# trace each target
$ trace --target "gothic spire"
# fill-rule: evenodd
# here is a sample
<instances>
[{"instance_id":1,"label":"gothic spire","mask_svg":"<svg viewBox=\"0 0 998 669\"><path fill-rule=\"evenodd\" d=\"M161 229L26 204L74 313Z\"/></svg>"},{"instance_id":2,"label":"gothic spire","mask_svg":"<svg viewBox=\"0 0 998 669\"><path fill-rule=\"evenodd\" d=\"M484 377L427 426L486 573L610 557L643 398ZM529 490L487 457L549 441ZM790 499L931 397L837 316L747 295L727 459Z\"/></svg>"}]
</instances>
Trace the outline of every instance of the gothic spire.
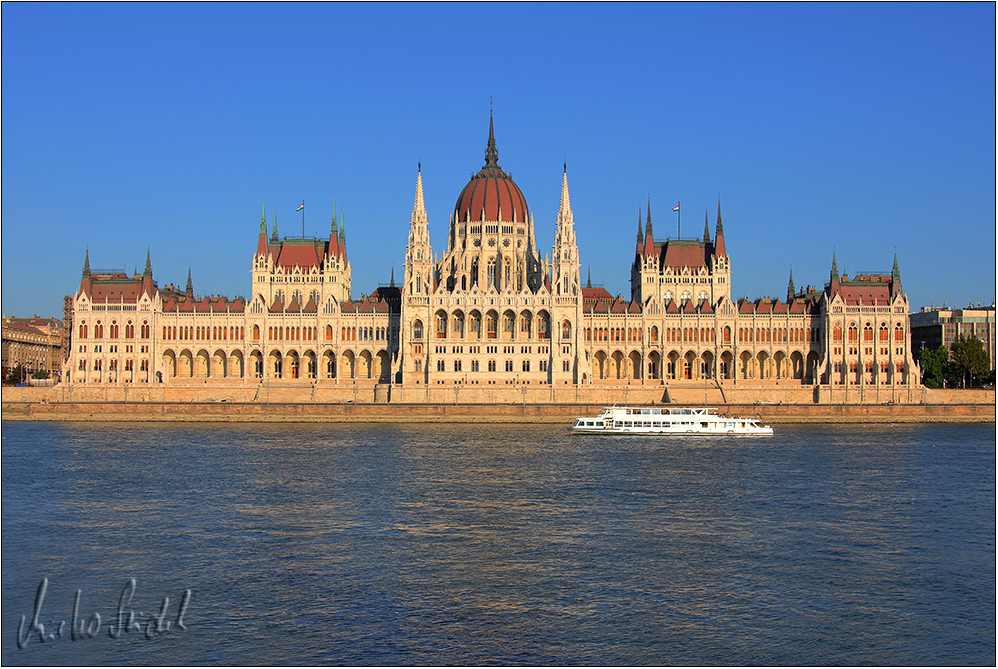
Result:
<instances>
[{"instance_id":1,"label":"gothic spire","mask_svg":"<svg viewBox=\"0 0 998 669\"><path fill-rule=\"evenodd\" d=\"M339 241L341 245L345 244L345 216L341 211L340 216L339 237Z\"/></svg>"},{"instance_id":2,"label":"gothic spire","mask_svg":"<svg viewBox=\"0 0 998 669\"><path fill-rule=\"evenodd\" d=\"M592 288L591 279L591 266L587 266L587 283L586 288Z\"/></svg>"},{"instance_id":3,"label":"gothic spire","mask_svg":"<svg viewBox=\"0 0 998 669\"><path fill-rule=\"evenodd\" d=\"M333 211L331 223L330 237L337 236L338 232L337 220L336 213L336 206L335 199L334 197L333 207Z\"/></svg>"},{"instance_id":4,"label":"gothic spire","mask_svg":"<svg viewBox=\"0 0 998 669\"><path fill-rule=\"evenodd\" d=\"M265 202L264 200L262 210L262 215L260 225L260 234L266 236L267 230L266 222L265 217Z\"/></svg>"},{"instance_id":5,"label":"gothic spire","mask_svg":"<svg viewBox=\"0 0 998 669\"><path fill-rule=\"evenodd\" d=\"M561 195L561 199L559 215L559 220L563 220L565 214L569 214L571 210L567 177L567 162L563 164L563 181Z\"/></svg>"},{"instance_id":6,"label":"gothic spire","mask_svg":"<svg viewBox=\"0 0 998 669\"><path fill-rule=\"evenodd\" d=\"M836 282L840 281L840 277L839 272L837 265L836 254L833 248L833 260L830 278L832 281Z\"/></svg>"},{"instance_id":7,"label":"gothic spire","mask_svg":"<svg viewBox=\"0 0 998 669\"><path fill-rule=\"evenodd\" d=\"M791 266L790 271L789 280L787 292L787 303L789 304L793 299L796 293L793 277L792 270Z\"/></svg>"},{"instance_id":8,"label":"gothic spire","mask_svg":"<svg viewBox=\"0 0 998 669\"><path fill-rule=\"evenodd\" d=\"M275 207L274 222L273 231L271 237L271 242L276 243L279 241L277 223L277 218L276 209Z\"/></svg>"},{"instance_id":9,"label":"gothic spire","mask_svg":"<svg viewBox=\"0 0 998 669\"><path fill-rule=\"evenodd\" d=\"M705 244L709 244L711 240L709 230L709 217L707 211L705 207L705 224L703 241Z\"/></svg>"},{"instance_id":10,"label":"gothic spire","mask_svg":"<svg viewBox=\"0 0 998 669\"><path fill-rule=\"evenodd\" d=\"M185 293L188 297L193 297L193 287L190 266L189 268L187 282Z\"/></svg>"},{"instance_id":11,"label":"gothic spire","mask_svg":"<svg viewBox=\"0 0 998 669\"><path fill-rule=\"evenodd\" d=\"M89 252L87 248L85 257L85 261L82 273L84 277L89 277L91 273L90 265L89 260Z\"/></svg>"},{"instance_id":12,"label":"gothic spire","mask_svg":"<svg viewBox=\"0 0 998 669\"><path fill-rule=\"evenodd\" d=\"M149 249L147 247L147 256L146 263L143 275L143 277L151 277L152 275L151 261L151 257Z\"/></svg>"},{"instance_id":13,"label":"gothic spire","mask_svg":"<svg viewBox=\"0 0 998 669\"><path fill-rule=\"evenodd\" d=\"M639 207L637 226L637 232L636 243L639 250L643 247L644 243L644 236L642 228L641 212Z\"/></svg>"},{"instance_id":14,"label":"gothic spire","mask_svg":"<svg viewBox=\"0 0 998 669\"><path fill-rule=\"evenodd\" d=\"M421 176L421 162L417 164L417 180L415 198L413 213L420 220L425 220L426 214Z\"/></svg>"}]
</instances>

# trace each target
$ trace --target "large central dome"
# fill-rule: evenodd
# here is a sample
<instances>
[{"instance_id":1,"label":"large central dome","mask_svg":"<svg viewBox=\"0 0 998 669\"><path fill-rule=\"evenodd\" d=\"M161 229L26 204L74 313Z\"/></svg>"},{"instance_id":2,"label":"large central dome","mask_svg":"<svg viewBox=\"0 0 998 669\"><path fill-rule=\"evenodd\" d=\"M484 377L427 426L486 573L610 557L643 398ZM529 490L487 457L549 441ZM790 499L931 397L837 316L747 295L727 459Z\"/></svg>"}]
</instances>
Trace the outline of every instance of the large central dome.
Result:
<instances>
[{"instance_id":1,"label":"large central dome","mask_svg":"<svg viewBox=\"0 0 998 669\"><path fill-rule=\"evenodd\" d=\"M455 208L455 218L459 221L485 221L528 222L528 211L526 201L518 186L498 165L498 155L495 143L492 119L490 114L490 131L485 156L486 163L480 171L472 177L459 196Z\"/></svg>"}]
</instances>

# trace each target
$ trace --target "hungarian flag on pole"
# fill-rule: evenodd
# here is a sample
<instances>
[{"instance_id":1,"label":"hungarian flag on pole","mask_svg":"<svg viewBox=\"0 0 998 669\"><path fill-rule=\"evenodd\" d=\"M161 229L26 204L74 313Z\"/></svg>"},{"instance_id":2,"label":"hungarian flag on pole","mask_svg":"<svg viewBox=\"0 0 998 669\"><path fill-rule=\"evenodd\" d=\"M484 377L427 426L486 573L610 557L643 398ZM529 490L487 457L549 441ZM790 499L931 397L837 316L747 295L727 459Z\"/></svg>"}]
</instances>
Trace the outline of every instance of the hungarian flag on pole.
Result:
<instances>
[{"instance_id":1,"label":"hungarian flag on pole","mask_svg":"<svg viewBox=\"0 0 998 669\"><path fill-rule=\"evenodd\" d=\"M680 210L680 207L678 203L672 210L672 211L677 212Z\"/></svg>"},{"instance_id":2,"label":"hungarian flag on pole","mask_svg":"<svg viewBox=\"0 0 998 669\"><path fill-rule=\"evenodd\" d=\"M304 209L304 201L296 208L295 212L300 211Z\"/></svg>"}]
</instances>

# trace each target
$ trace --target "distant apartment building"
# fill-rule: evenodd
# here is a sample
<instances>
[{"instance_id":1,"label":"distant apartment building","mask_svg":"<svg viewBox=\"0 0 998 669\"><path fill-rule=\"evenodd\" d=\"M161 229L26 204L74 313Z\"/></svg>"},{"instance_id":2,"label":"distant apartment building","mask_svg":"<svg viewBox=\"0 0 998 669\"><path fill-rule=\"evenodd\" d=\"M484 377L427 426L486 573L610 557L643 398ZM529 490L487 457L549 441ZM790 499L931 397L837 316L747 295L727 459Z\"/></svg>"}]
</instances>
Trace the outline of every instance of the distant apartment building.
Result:
<instances>
[{"instance_id":1,"label":"distant apartment building","mask_svg":"<svg viewBox=\"0 0 998 669\"><path fill-rule=\"evenodd\" d=\"M63 356L62 344L63 340L63 322L58 319L34 317L28 318L4 317L2 325L2 365L5 373L23 364L29 379L34 372L42 371L49 372L50 378L58 380L61 375Z\"/></svg>"},{"instance_id":2,"label":"distant apartment building","mask_svg":"<svg viewBox=\"0 0 998 669\"><path fill-rule=\"evenodd\" d=\"M991 370L995 368L996 347L995 342L995 306L993 302L990 307L974 306L959 309L923 307L916 313L910 314L911 340L916 359L924 347L933 350L942 345L950 347L959 335L966 337L975 336L983 342L988 353Z\"/></svg>"}]
</instances>

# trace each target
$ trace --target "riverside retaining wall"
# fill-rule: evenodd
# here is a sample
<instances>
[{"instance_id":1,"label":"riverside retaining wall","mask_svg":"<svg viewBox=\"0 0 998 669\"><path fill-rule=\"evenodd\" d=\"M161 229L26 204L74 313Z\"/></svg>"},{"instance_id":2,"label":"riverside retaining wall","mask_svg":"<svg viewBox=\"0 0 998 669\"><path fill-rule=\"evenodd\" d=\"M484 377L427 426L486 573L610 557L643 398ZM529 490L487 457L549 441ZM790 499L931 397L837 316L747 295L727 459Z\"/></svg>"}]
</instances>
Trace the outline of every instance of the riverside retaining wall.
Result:
<instances>
[{"instance_id":1,"label":"riverside retaining wall","mask_svg":"<svg viewBox=\"0 0 998 669\"><path fill-rule=\"evenodd\" d=\"M8 401L4 400L3 420L126 422L157 421L193 422L448 422L568 423L577 416L596 416L602 407L596 404L434 404L308 403L190 402L40 402ZM995 422L995 404L965 404L949 403L917 405L890 404L870 405L840 404L714 404L720 412L732 415L759 417L767 423L904 423L909 422L982 423Z\"/></svg>"}]
</instances>

